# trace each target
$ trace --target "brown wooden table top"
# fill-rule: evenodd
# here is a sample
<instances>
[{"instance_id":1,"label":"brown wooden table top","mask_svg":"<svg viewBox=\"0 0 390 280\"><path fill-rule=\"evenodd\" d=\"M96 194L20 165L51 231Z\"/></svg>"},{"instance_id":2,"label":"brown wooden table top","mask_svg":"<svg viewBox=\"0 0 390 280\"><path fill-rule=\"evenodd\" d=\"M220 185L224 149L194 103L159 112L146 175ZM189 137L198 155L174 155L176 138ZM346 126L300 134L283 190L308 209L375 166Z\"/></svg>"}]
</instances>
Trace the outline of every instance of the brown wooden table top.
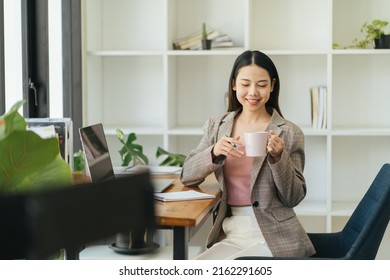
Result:
<instances>
[{"instance_id":1,"label":"brown wooden table top","mask_svg":"<svg viewBox=\"0 0 390 280\"><path fill-rule=\"evenodd\" d=\"M164 191L167 192L193 190L216 195L214 199L206 199L186 201L164 202L156 200L155 199L156 222L158 225L165 226L191 226L193 227L199 225L219 201L221 197L221 193L219 185L213 173L198 187L185 187L180 181L180 177L177 175L159 175L153 177L160 178L172 178L176 179L173 185ZM82 174L73 174L73 184L90 183L90 178Z\"/></svg>"},{"instance_id":2,"label":"brown wooden table top","mask_svg":"<svg viewBox=\"0 0 390 280\"><path fill-rule=\"evenodd\" d=\"M179 191L194 190L216 195L214 199L207 199L186 201L164 202L156 200L155 206L156 214L156 221L158 225L167 226L197 226L210 212L219 201L221 197L221 193L219 185L213 174L206 178L206 180L198 187L186 187L180 182L180 178L177 176L171 178L177 178L173 185L168 188L165 192Z\"/></svg>"}]
</instances>

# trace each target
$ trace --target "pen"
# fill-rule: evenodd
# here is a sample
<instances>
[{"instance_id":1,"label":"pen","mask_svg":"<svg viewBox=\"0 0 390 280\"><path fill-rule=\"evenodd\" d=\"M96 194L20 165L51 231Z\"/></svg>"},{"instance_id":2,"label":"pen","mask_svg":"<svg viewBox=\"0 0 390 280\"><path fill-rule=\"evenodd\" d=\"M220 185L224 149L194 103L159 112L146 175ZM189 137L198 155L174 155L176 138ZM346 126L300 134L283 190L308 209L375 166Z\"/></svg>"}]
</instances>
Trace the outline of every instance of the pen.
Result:
<instances>
[{"instance_id":1,"label":"pen","mask_svg":"<svg viewBox=\"0 0 390 280\"><path fill-rule=\"evenodd\" d=\"M234 142L232 142L228 141L228 143L232 145L235 149L238 149L239 147L239 145ZM226 135L224 136L228 137L230 136Z\"/></svg>"},{"instance_id":2,"label":"pen","mask_svg":"<svg viewBox=\"0 0 390 280\"><path fill-rule=\"evenodd\" d=\"M239 145L237 145L237 144L233 142L228 142L236 149L240 148L239 147Z\"/></svg>"}]
</instances>

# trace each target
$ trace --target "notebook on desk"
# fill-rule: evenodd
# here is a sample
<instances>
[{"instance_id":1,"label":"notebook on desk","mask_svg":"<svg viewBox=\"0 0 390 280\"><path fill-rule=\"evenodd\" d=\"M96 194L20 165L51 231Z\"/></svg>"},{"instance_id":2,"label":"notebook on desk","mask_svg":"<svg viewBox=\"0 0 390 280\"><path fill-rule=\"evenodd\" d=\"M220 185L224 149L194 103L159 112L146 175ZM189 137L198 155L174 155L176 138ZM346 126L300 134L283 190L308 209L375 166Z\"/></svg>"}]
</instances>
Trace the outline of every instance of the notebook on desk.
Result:
<instances>
[{"instance_id":1,"label":"notebook on desk","mask_svg":"<svg viewBox=\"0 0 390 280\"><path fill-rule=\"evenodd\" d=\"M80 138L84 153L86 166L88 169L92 182L96 182L117 177L128 176L135 173L133 170L125 168L116 169L115 173L112 163L102 123L98 123L90 126L83 127L79 129ZM152 182L156 193L162 192L167 188L174 183L175 179L156 178L152 178Z\"/></svg>"}]
</instances>

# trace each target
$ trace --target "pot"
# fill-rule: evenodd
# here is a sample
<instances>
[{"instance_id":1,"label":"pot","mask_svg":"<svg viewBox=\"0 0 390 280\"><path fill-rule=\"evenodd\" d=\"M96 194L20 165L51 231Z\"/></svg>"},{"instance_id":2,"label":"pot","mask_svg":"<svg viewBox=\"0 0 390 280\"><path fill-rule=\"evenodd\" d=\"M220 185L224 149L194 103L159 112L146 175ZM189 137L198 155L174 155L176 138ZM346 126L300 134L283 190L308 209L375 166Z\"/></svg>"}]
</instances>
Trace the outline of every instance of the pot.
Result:
<instances>
[{"instance_id":1,"label":"pot","mask_svg":"<svg viewBox=\"0 0 390 280\"><path fill-rule=\"evenodd\" d=\"M375 44L375 49L390 49L390 34L382 34L380 38L374 40Z\"/></svg>"},{"instance_id":2,"label":"pot","mask_svg":"<svg viewBox=\"0 0 390 280\"><path fill-rule=\"evenodd\" d=\"M211 39L203 39L202 42L202 49L205 50L209 50L211 49L212 41Z\"/></svg>"}]
</instances>

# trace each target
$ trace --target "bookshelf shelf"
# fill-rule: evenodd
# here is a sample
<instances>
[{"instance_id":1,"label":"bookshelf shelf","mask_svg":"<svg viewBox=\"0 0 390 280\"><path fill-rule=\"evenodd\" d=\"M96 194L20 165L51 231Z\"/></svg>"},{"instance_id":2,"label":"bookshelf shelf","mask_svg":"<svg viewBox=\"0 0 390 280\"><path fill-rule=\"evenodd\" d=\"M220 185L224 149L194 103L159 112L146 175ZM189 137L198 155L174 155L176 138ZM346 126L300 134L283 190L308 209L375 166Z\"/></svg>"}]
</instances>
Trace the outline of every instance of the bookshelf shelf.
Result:
<instances>
[{"instance_id":1,"label":"bookshelf shelf","mask_svg":"<svg viewBox=\"0 0 390 280\"><path fill-rule=\"evenodd\" d=\"M332 50L331 54L332 53L334 55L390 55L390 50L386 49L345 49L341 50Z\"/></svg>"},{"instance_id":2,"label":"bookshelf shelf","mask_svg":"<svg viewBox=\"0 0 390 280\"><path fill-rule=\"evenodd\" d=\"M360 49L332 49L332 43L349 45L354 38L359 36L361 24L376 17L389 21L390 1L380 0L343 0L324 0L320 1L304 0L279 1L255 0L84 0L83 6L84 28L83 36L84 48L84 124L102 122L106 128L106 132L115 138L115 128L122 128L126 133L134 131L141 136L146 154L154 157L156 147L160 146L175 152L186 154L197 144L203 134L202 125L208 117L225 111L225 96L230 71L236 56L247 49L259 49L271 56L278 68L281 81L280 101L283 115L300 126L305 133L306 161L305 174L309 193L297 210L299 216L321 217L327 231L332 231L332 218L338 216L349 216L382 165L390 159L390 90L388 82L390 75L390 50ZM173 50L172 41L198 31L202 22L230 36L236 47L207 50ZM327 129L311 129L310 104L310 87L326 86L328 95ZM351 6L355 12L351 17Z\"/></svg>"},{"instance_id":3,"label":"bookshelf shelf","mask_svg":"<svg viewBox=\"0 0 390 280\"><path fill-rule=\"evenodd\" d=\"M103 57L108 56L161 56L165 53L162 51L150 51L138 50L140 51L134 50L98 50L94 51L88 51L88 54L94 56L99 56Z\"/></svg>"},{"instance_id":4,"label":"bookshelf shelf","mask_svg":"<svg viewBox=\"0 0 390 280\"><path fill-rule=\"evenodd\" d=\"M167 51L167 55L172 56L213 56L234 55L238 55L244 51L246 49L242 48L220 48L222 49L202 50L175 50Z\"/></svg>"},{"instance_id":5,"label":"bookshelf shelf","mask_svg":"<svg viewBox=\"0 0 390 280\"><path fill-rule=\"evenodd\" d=\"M297 215L312 216L326 216L328 211L327 212L326 202L322 201L313 201L311 202L303 202L299 204L296 208Z\"/></svg>"},{"instance_id":6,"label":"bookshelf shelf","mask_svg":"<svg viewBox=\"0 0 390 280\"><path fill-rule=\"evenodd\" d=\"M121 125L117 125L117 126L112 125L104 128L105 134L108 135L116 135L116 129L121 129L126 135L132 132L134 132L138 135L164 135L165 131L165 129L161 127L129 127Z\"/></svg>"},{"instance_id":7,"label":"bookshelf shelf","mask_svg":"<svg viewBox=\"0 0 390 280\"><path fill-rule=\"evenodd\" d=\"M305 127L301 127L306 137L307 136L327 136L329 132L329 130L325 129L314 129L310 127L311 128Z\"/></svg>"},{"instance_id":8,"label":"bookshelf shelf","mask_svg":"<svg viewBox=\"0 0 390 280\"><path fill-rule=\"evenodd\" d=\"M342 127L337 127L332 130L332 135L335 136L390 136L390 127Z\"/></svg>"}]
</instances>

